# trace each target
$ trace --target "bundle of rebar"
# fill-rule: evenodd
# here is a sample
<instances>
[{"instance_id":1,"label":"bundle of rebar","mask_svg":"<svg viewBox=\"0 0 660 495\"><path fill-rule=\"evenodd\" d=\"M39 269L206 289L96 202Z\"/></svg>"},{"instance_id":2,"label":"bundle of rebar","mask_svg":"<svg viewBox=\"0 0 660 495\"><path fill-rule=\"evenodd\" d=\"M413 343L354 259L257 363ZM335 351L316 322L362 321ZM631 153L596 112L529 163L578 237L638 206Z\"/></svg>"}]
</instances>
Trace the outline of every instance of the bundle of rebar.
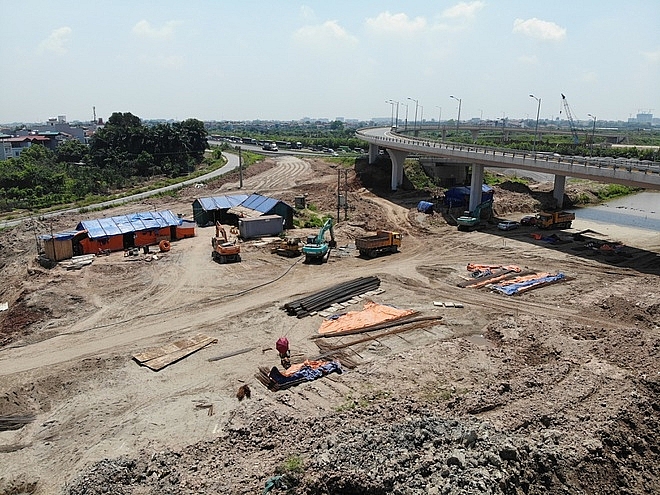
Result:
<instances>
[{"instance_id":1,"label":"bundle of rebar","mask_svg":"<svg viewBox=\"0 0 660 495\"><path fill-rule=\"evenodd\" d=\"M358 295L377 289L380 284L380 278L373 276L371 277L363 277L335 285L329 288L310 295L306 297L287 303L282 307L288 314L300 318L307 316L312 312L321 310L334 304L344 302Z\"/></svg>"}]
</instances>

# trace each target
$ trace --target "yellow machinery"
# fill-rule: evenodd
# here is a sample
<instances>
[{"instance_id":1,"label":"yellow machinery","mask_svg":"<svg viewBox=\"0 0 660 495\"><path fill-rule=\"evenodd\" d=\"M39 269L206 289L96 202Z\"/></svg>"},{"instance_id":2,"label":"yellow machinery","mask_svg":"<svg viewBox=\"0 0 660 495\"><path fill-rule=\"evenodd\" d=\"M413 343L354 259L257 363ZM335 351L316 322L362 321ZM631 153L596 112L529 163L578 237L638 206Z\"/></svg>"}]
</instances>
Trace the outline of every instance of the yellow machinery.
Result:
<instances>
[{"instance_id":1,"label":"yellow machinery","mask_svg":"<svg viewBox=\"0 0 660 495\"><path fill-rule=\"evenodd\" d=\"M216 222L216 235L212 239L211 243L213 248L212 253L212 259L222 264L226 263L241 262L240 251L240 246L237 244L235 239L233 243L228 241L227 235L225 230L219 222Z\"/></svg>"},{"instance_id":2,"label":"yellow machinery","mask_svg":"<svg viewBox=\"0 0 660 495\"><path fill-rule=\"evenodd\" d=\"M288 237L281 240L272 247L271 252L278 255L288 257L296 257L301 255L301 239L296 237Z\"/></svg>"}]
</instances>

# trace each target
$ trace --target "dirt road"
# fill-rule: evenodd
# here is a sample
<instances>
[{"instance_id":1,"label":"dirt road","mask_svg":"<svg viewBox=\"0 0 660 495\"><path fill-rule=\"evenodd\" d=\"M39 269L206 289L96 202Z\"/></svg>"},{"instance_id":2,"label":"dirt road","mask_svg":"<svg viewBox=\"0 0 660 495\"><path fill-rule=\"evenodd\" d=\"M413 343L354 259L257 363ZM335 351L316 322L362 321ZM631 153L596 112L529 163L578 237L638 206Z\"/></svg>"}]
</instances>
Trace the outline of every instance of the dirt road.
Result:
<instances>
[{"instance_id":1,"label":"dirt road","mask_svg":"<svg viewBox=\"0 0 660 495\"><path fill-rule=\"evenodd\" d=\"M374 195L359 178L351 176L350 218L335 229L339 245L326 264L310 265L271 254L265 242L242 242L242 263L219 265L210 260L212 228L199 229L195 238L174 242L169 253L126 258L121 252L98 258L83 270L43 269L33 262L29 230L6 230L0 243L7 280L1 297L37 320L12 334L0 352L0 416L34 415L35 419L19 429L0 431L0 493L57 493L67 482L71 493L100 493L104 487L113 493L255 493L293 457L301 457L305 473L284 470L297 484L296 493L342 493L350 493L348 477L363 488L372 482L376 493L389 493L406 481L375 474L367 459L348 470L331 443L349 442L349 428L374 428L373 441L394 457L405 455L375 433L406 418L444 417L466 424L477 420L478 446L502 437L522 450L521 437L558 452L550 481L532 477L532 484L553 493L589 491L589 484L602 487L601 493L616 493L625 481L627 493L650 493L657 488L658 442L653 431L658 425L660 298L658 287L660 241L657 236L621 236L631 256L613 263L605 257L533 240L525 229L503 233L490 226L479 232L460 233L438 216L420 215L413 206L418 198L406 192ZM437 325L350 347L356 368L274 394L253 378L259 368L279 365L274 343L283 334L291 341L293 362L317 356L320 351L312 339L323 319L319 315L298 319L280 309L285 302L360 276L379 276L384 291L373 300L443 318ZM272 168L244 179L244 189L291 199L299 193L332 214L337 172L321 161L278 156ZM510 298L484 289L458 288L470 263L522 265L525 269L566 273L570 280ZM218 341L157 373L136 364L131 355L200 332ZM352 239L378 227L402 230L405 239L400 253L371 260L358 258ZM458 479L459 471L443 474L449 461L437 448L445 468L429 471L416 493L431 493ZM510 479L511 466L505 458L487 472L519 489L526 468L519 459L517 481ZM193 189L155 205L190 215ZM324 470L344 480L316 492L313 488ZM202 191L205 197L237 189L237 183L225 181ZM122 466L122 482L108 467L118 458L138 460ZM278 428L297 441L285 442L268 436L268 428ZM241 384L250 384L252 397L239 402L235 394ZM248 348L253 350L210 363L209 358ZM437 307L433 301L462 302L463 308ZM409 467L386 469L386 473L418 472ZM145 205L131 205L115 211L139 211Z\"/></svg>"}]
</instances>

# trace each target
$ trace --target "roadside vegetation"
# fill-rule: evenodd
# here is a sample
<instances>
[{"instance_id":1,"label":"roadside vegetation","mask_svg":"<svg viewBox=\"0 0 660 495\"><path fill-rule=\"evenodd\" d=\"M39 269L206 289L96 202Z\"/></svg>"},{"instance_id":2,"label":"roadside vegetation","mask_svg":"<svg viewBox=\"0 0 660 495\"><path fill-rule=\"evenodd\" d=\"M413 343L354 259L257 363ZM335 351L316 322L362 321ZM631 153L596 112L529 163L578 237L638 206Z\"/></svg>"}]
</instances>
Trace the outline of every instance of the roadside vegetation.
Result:
<instances>
[{"instance_id":1,"label":"roadside vegetation","mask_svg":"<svg viewBox=\"0 0 660 495\"><path fill-rule=\"evenodd\" d=\"M326 122L248 124L237 129L234 124L218 125L207 128L201 121L189 119L182 122L147 125L130 113L113 113L105 126L92 137L89 147L75 140L63 142L54 152L36 144L23 151L18 158L0 161L0 214L6 219L12 218L19 212L43 213L66 206L84 208L93 204L174 184L212 171L224 165L223 151L236 150L229 142L209 148L207 136L235 136L289 144L298 143L306 149L331 149L343 152L338 156L328 156L327 160L347 168L354 166L356 153L366 149L365 143L355 137L356 127L347 125L340 121ZM581 130L579 144L573 144L571 136L552 134L551 130L542 130L542 139L535 143L533 134L511 132L505 142L503 133L495 128L482 132L475 143L470 132L450 130L446 136L446 142L451 142L584 156L602 156L660 161L660 153L655 149L641 146L660 146L660 131L632 130L626 134L630 147L612 147L600 141L596 133L593 145L590 133ZM417 160L409 159L404 163L406 178L418 189L435 190L438 186L425 173ZM609 185L597 193L601 200L632 193L636 189ZM241 149L242 163L245 168L263 159L263 155ZM495 185L505 181L525 183L524 179L486 174L485 183ZM421 131L419 138L439 141L440 131ZM315 227L322 219L311 216L305 222Z\"/></svg>"}]
</instances>

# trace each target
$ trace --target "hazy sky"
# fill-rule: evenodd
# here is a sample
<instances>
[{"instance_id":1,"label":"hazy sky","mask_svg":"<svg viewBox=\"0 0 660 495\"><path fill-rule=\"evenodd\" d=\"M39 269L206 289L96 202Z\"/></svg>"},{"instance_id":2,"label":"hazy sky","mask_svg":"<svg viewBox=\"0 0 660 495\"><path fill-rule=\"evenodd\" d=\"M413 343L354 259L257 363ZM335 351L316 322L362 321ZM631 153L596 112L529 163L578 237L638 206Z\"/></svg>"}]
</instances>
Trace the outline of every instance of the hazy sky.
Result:
<instances>
[{"instance_id":1,"label":"hazy sky","mask_svg":"<svg viewBox=\"0 0 660 495\"><path fill-rule=\"evenodd\" d=\"M660 113L660 0L521 0L445 1L329 0L304 2L263 0L56 1L34 0L26 3L2 1L3 21L0 30L0 54L3 65L0 122L38 122L63 114L70 120L91 120L94 106L97 116L106 119L114 112L130 112L143 119L278 120L390 117L392 108L385 100L399 101L399 117L413 119L417 99L419 119L449 119L457 117L458 102L449 95L462 99L461 119L536 118L537 103L529 94L541 98L541 119L561 116L561 93L565 94L575 118L589 121L589 112L600 119L625 120L639 111Z\"/></svg>"}]
</instances>

